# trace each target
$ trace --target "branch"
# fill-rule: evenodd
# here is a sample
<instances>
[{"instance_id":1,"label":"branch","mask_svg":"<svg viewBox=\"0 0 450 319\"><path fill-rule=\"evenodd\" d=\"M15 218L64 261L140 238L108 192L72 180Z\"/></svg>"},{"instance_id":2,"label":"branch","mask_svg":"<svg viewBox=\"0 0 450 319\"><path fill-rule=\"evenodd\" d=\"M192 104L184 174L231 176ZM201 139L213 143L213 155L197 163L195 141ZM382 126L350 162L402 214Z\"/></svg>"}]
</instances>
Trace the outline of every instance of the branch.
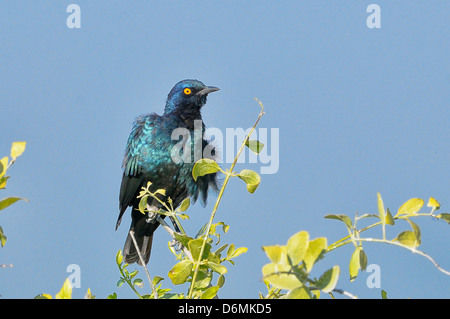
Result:
<instances>
[{"instance_id":1,"label":"branch","mask_svg":"<svg viewBox=\"0 0 450 319\"><path fill-rule=\"evenodd\" d=\"M199 260L195 262L195 268L190 287L188 297L190 299L192 298L193 290L196 279L201 261L206 244L211 228L212 223L218 208L220 202L227 184L230 178L233 174L233 170L246 144L246 143L258 124L262 116L265 114L263 104L259 100L255 98L261 106L261 110L257 119L241 146L229 170L227 170L225 178L219 193L215 204L212 212L210 218L205 234L204 240L199 254Z\"/></svg>"},{"instance_id":2,"label":"branch","mask_svg":"<svg viewBox=\"0 0 450 319\"><path fill-rule=\"evenodd\" d=\"M144 268L151 288L154 294L154 298L157 299L158 299L158 294L154 286L152 281L148 270L139 249L138 245L134 236L134 231L130 230L130 232L129 232L132 239L137 252L141 263L143 268Z\"/></svg>"},{"instance_id":3,"label":"branch","mask_svg":"<svg viewBox=\"0 0 450 319\"><path fill-rule=\"evenodd\" d=\"M422 251L410 247L397 242L382 239L370 238L361 238L357 239L360 241L371 242L376 242L389 244L407 249L413 253L416 253L426 258L433 263L434 266L440 271L445 274L450 276L450 272L444 269L430 256Z\"/></svg>"}]
</instances>

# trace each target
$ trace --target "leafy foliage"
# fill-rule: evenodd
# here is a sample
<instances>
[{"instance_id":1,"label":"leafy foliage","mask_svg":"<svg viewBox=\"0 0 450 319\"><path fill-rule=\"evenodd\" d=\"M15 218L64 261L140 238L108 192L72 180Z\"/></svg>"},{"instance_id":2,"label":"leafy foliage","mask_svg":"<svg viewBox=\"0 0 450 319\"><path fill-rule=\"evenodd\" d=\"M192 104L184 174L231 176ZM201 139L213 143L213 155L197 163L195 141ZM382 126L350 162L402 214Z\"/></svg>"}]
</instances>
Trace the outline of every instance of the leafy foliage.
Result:
<instances>
[{"instance_id":1,"label":"leafy foliage","mask_svg":"<svg viewBox=\"0 0 450 319\"><path fill-rule=\"evenodd\" d=\"M26 142L14 142L12 144L10 153L11 161L8 156L4 157L0 160L0 190L5 189L8 181L10 177L6 175L7 171L10 167L16 160L25 150ZM6 208L20 200L28 201L27 199L19 197L7 197L0 200L0 211ZM6 244L7 238L4 232L2 227L0 227L0 243L2 248Z\"/></svg>"},{"instance_id":2,"label":"leafy foliage","mask_svg":"<svg viewBox=\"0 0 450 319\"><path fill-rule=\"evenodd\" d=\"M337 288L336 287L340 272L339 266L334 266L322 274L319 278L311 277L311 272L313 265L331 251L348 244L353 244L355 248L350 258L348 268L350 281L356 280L360 270L365 270L368 262L368 258L363 247L363 243L368 242L383 243L398 246L425 257L431 261L435 267L446 275L450 275L450 272L441 267L428 255L417 249L422 242L420 226L411 219L426 216L449 222L449 214L434 214L440 207L439 202L431 196L426 206L431 207L430 213L420 213L425 201L419 198L412 198L400 206L395 216L392 215L389 209L385 209L381 195L378 192L377 197L378 214L365 214L360 216L356 214L354 218L344 214L328 214L325 218L341 221L349 234L331 245L327 245L327 240L324 236L309 241L309 234L304 231L297 233L290 238L285 246L267 246L263 248L271 262L262 268L263 278L268 289L268 294L264 296L260 294L260 298L300 298L305 299L318 298L321 292L328 293L334 298L333 292L340 293L352 298L357 298L350 293ZM412 230L403 230L393 239L386 239L386 225L393 226L400 220L406 221L410 226ZM381 238L366 238L361 236L362 232L377 226L381 226ZM358 224L362 219L376 218L376 222L363 228L358 228ZM383 289L381 297L386 300L387 294Z\"/></svg>"}]
</instances>

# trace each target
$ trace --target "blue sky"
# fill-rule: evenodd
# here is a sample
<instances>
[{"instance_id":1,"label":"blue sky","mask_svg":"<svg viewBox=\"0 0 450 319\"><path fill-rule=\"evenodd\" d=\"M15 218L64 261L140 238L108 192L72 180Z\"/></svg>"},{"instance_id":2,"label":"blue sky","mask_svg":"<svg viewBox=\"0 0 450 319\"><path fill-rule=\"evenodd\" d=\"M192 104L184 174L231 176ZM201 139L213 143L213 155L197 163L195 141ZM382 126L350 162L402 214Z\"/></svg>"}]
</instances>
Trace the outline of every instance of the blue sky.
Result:
<instances>
[{"instance_id":1,"label":"blue sky","mask_svg":"<svg viewBox=\"0 0 450 319\"><path fill-rule=\"evenodd\" d=\"M27 141L27 150L8 172L12 177L0 196L23 196L31 201L17 203L0 213L0 224L8 237L7 245L0 249L0 264L14 264L13 268L0 269L0 295L4 298L31 298L40 293L57 293L68 274L67 265L78 264L81 270L81 289L74 289L74 297L82 297L88 287L100 299L116 291L119 298L135 297L127 287L116 287L119 274L114 261L117 251L123 247L130 220L128 213L115 233L123 152L133 120L138 115L151 112L162 113L166 96L175 83L186 78L195 78L222 89L210 96L202 113L206 126L222 129L251 127L260 109L253 97L258 97L265 105L266 114L260 122L259 128L279 128L279 143L267 142L267 149L279 153L279 168L276 174L262 175L261 185L254 194L248 194L241 180L231 180L215 219L230 224L230 231L222 237L222 241L249 248L229 269L220 296L224 298L257 298L259 292L267 292L261 281L261 267L269 261L260 246L285 243L290 236L301 230L307 230L312 238L326 236L330 243L346 235L346 230L340 222L322 218L327 214L377 213L376 194L381 193L385 203L393 212L409 198L436 198L442 205L441 212L449 212L450 132L450 29L448 23L450 4L447 0L423 1L375 1L381 7L381 29L369 29L366 24L368 1L255 1L99 1L3 1L0 5L0 100L1 120L0 157L8 155L12 141ZM369 262L381 266L381 288L392 298L449 298L450 277L441 273L424 258L398 248L385 245L365 244ZM442 267L450 269L449 227L446 223L426 218L417 220L422 230L422 250L435 258ZM353 284L348 281L348 263L353 249L349 246L328 255L317 267L317 274L339 263L342 272L337 286L364 298L379 298L381 289L367 288L364 271ZM159 229L154 240L150 268L151 274L165 277L165 285L180 293L188 288L171 286L167 273L175 261L167 248L168 234ZM186 230L194 234L207 221L216 197L212 195L205 209L198 203L191 208L189 221L184 223ZM81 29L68 29L66 7L73 2L81 7ZM388 239L410 227L405 223L388 230ZM262 163L241 164L236 169L248 168L258 170Z\"/></svg>"}]
</instances>

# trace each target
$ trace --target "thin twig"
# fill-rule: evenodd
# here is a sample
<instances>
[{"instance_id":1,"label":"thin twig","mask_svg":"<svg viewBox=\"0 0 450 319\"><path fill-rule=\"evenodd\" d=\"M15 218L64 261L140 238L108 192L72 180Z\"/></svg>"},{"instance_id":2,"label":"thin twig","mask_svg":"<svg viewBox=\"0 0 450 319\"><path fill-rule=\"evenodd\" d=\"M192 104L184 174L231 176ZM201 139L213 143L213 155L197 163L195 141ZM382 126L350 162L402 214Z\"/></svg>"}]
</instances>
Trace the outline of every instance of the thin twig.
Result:
<instances>
[{"instance_id":1,"label":"thin twig","mask_svg":"<svg viewBox=\"0 0 450 319\"><path fill-rule=\"evenodd\" d=\"M134 236L134 231L130 230L130 232L129 232L134 244L140 260L143 268L144 268L145 271L152 290L154 294L154 298L157 299L158 299L158 294L152 281L150 275L143 258L141 254L136 240Z\"/></svg>"},{"instance_id":2,"label":"thin twig","mask_svg":"<svg viewBox=\"0 0 450 319\"><path fill-rule=\"evenodd\" d=\"M334 289L333 290L333 291L346 296L352 299L359 299L356 296L346 291L341 289L336 288Z\"/></svg>"},{"instance_id":3,"label":"thin twig","mask_svg":"<svg viewBox=\"0 0 450 319\"><path fill-rule=\"evenodd\" d=\"M195 262L195 268L190 287L188 297L190 299L192 298L193 290L196 280L199 268L208 237L211 229L211 226L218 208L220 202L227 184L230 178L233 174L233 170L241 153L245 147L246 143L258 124L262 116L265 114L263 104L259 100L255 98L261 106L261 110L257 119L255 123L246 137L231 166L229 170L227 170L226 175L221 188L219 192L218 197L215 204L209 220L204 239L199 255L199 260Z\"/></svg>"},{"instance_id":4,"label":"thin twig","mask_svg":"<svg viewBox=\"0 0 450 319\"><path fill-rule=\"evenodd\" d=\"M412 252L412 253L416 253L426 258L433 263L434 266L440 271L445 274L450 276L450 272L444 269L430 256L422 251L418 250L415 248L410 247L397 242L387 240L372 238L359 238L360 241L371 242L385 243L404 248Z\"/></svg>"}]
</instances>

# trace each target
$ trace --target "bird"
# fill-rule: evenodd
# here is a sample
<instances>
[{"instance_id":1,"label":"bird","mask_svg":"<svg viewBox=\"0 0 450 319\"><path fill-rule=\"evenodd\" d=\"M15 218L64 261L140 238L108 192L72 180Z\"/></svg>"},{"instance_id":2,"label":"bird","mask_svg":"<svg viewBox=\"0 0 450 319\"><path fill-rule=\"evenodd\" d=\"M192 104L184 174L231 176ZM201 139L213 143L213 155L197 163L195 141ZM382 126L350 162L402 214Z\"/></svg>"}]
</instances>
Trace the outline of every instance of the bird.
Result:
<instances>
[{"instance_id":1,"label":"bird","mask_svg":"<svg viewBox=\"0 0 450 319\"><path fill-rule=\"evenodd\" d=\"M170 91L167 97L163 115L152 113L138 116L134 122L128 139L122 164L123 172L119 195L119 214L116 224L117 231L127 207L132 207L130 231L126 239L122 253L124 262L130 264L137 262L140 266L146 266L149 262L154 232L159 225L154 214L143 215L138 209L140 199L137 197L142 189L151 181L150 191L154 192L158 189L165 189L165 195L161 197L162 202L171 199L174 209L178 207L184 199L189 198L195 202L200 196L203 207L205 206L209 190L218 191L218 181L216 173L201 176L195 181L192 175L192 170L195 163L193 156L194 152L185 161L174 160L173 154L180 151L174 148L181 142L172 136L173 130L180 129L190 133L191 145L187 144L191 151L200 141L203 151L210 143L204 135L205 129L201 114L202 107L206 104L208 94L218 91L217 87L204 85L200 80L188 79L177 82ZM163 209L162 205L153 198L149 197L147 203L154 210ZM133 233L140 253L144 262L142 263L130 233ZM200 120L201 134L194 134ZM213 150L207 157L215 160L215 154Z\"/></svg>"}]
</instances>

